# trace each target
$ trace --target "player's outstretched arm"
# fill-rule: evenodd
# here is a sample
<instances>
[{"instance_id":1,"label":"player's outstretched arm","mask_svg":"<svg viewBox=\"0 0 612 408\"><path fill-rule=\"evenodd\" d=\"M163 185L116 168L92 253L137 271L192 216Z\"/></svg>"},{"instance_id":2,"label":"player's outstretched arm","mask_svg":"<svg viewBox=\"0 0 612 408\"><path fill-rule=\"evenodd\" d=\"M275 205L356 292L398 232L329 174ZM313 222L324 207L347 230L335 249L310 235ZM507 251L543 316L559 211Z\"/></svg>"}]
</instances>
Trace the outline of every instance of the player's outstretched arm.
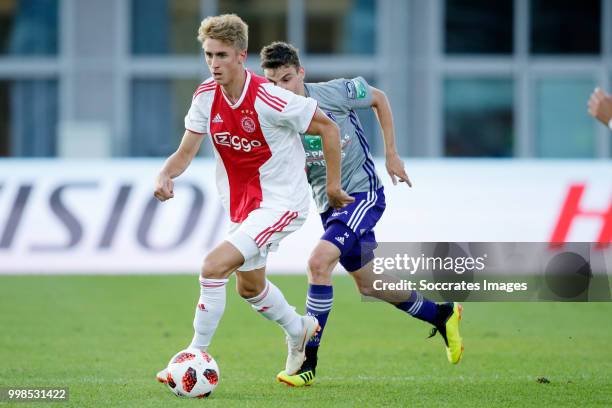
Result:
<instances>
[{"instance_id":1,"label":"player's outstretched arm","mask_svg":"<svg viewBox=\"0 0 612 408\"><path fill-rule=\"evenodd\" d=\"M198 151L204 135L186 130L184 134L181 142L178 148L165 162L156 180L156 184L154 196L162 202L174 197L173 188L173 178L177 177L185 171Z\"/></svg>"},{"instance_id":2,"label":"player's outstretched arm","mask_svg":"<svg viewBox=\"0 0 612 408\"><path fill-rule=\"evenodd\" d=\"M317 108L312 120L306 132L307 134L320 135L321 137L323 153L326 164L327 192L330 206L336 209L342 208L355 200L341 189L341 155L340 134L338 126L330 119L318 108Z\"/></svg>"},{"instance_id":3,"label":"player's outstretched arm","mask_svg":"<svg viewBox=\"0 0 612 408\"><path fill-rule=\"evenodd\" d=\"M383 91L370 86L372 97L372 102L371 106L375 113L382 130L385 148L386 166L389 176L395 186L398 178L402 182L406 182L409 187L413 186L405 170L404 163L398 155L395 143L395 136L392 111L388 99Z\"/></svg>"},{"instance_id":4,"label":"player's outstretched arm","mask_svg":"<svg viewBox=\"0 0 612 408\"><path fill-rule=\"evenodd\" d=\"M610 127L612 130L612 96L607 94L599 88L595 88L589 99L588 104L588 111L590 115L591 115L605 125Z\"/></svg>"}]
</instances>

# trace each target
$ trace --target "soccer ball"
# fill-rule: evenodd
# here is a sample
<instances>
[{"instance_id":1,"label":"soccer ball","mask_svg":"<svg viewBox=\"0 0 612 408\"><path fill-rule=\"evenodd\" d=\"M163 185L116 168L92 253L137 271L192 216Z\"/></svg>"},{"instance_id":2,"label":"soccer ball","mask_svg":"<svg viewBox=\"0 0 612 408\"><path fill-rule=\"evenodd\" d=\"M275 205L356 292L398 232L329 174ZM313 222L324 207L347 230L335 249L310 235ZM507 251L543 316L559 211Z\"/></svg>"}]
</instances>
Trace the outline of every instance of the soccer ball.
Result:
<instances>
[{"instance_id":1,"label":"soccer ball","mask_svg":"<svg viewBox=\"0 0 612 408\"><path fill-rule=\"evenodd\" d=\"M208 353L194 349L187 349L179 352L170 359L167 369L168 373L167 384L172 392L178 396L193 398L204 398L209 396L217 386L219 379L219 370L216 362Z\"/></svg>"}]
</instances>

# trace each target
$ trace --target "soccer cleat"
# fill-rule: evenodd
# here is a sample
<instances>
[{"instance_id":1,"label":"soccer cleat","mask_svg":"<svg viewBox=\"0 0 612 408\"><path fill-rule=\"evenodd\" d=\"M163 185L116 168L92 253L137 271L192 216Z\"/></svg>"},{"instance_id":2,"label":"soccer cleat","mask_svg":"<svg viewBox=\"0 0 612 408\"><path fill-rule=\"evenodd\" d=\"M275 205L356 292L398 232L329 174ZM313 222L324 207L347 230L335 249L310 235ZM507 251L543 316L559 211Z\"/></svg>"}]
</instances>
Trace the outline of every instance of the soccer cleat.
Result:
<instances>
[{"instance_id":1,"label":"soccer cleat","mask_svg":"<svg viewBox=\"0 0 612 408\"><path fill-rule=\"evenodd\" d=\"M437 324L432 329L429 337L433 337L436 333L440 333L445 342L447 358L450 363L455 364L460 363L464 349L463 341L459 331L459 327L462 316L462 307L459 303L455 302L438 305L447 316Z\"/></svg>"},{"instance_id":2,"label":"soccer cleat","mask_svg":"<svg viewBox=\"0 0 612 408\"><path fill-rule=\"evenodd\" d=\"M168 372L167 368L164 368L164 369L158 372L156 376L157 381L161 383L166 383L168 382L167 378L168 374Z\"/></svg>"},{"instance_id":3,"label":"soccer cleat","mask_svg":"<svg viewBox=\"0 0 612 408\"><path fill-rule=\"evenodd\" d=\"M315 373L314 369L308 368L309 367L300 369L297 373L293 375L288 375L284 370L277 374L277 381L285 384L289 386L295 387L310 386L314 382L315 378Z\"/></svg>"},{"instance_id":4,"label":"soccer cleat","mask_svg":"<svg viewBox=\"0 0 612 408\"><path fill-rule=\"evenodd\" d=\"M316 334L320 329L318 321L314 316L302 316L303 329L299 336L292 338L287 335L288 354L286 362L285 373L288 375L292 375L298 372L302 365L305 359L305 346L309 338Z\"/></svg>"}]
</instances>

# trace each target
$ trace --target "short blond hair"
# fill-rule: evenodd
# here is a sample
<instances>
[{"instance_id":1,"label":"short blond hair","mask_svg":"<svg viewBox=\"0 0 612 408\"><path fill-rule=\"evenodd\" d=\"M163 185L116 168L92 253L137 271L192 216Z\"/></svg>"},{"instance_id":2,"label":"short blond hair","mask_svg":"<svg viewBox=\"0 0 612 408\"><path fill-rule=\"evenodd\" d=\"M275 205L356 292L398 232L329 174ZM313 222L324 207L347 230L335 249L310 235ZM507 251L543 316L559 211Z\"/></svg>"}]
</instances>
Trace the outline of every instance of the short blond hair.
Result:
<instances>
[{"instance_id":1,"label":"short blond hair","mask_svg":"<svg viewBox=\"0 0 612 408\"><path fill-rule=\"evenodd\" d=\"M225 14L217 16L210 16L202 21L198 31L198 40L203 44L206 39L213 39L221 41L232 46L241 51L247 49L248 45L248 26L241 18L234 14Z\"/></svg>"}]
</instances>

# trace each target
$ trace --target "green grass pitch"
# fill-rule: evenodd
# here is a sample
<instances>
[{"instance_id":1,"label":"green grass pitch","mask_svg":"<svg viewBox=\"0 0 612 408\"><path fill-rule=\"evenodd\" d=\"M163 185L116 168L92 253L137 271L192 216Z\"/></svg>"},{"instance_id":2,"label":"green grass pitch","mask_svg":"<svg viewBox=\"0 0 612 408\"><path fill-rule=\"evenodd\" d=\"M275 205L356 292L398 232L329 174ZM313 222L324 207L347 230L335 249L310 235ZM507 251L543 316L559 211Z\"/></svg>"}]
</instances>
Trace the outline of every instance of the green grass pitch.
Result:
<instances>
[{"instance_id":1,"label":"green grass pitch","mask_svg":"<svg viewBox=\"0 0 612 408\"><path fill-rule=\"evenodd\" d=\"M15 406L132 407L247 406L308 406L312 407L363 406L459 407L526 406L612 406L612 303L465 303L462 332L466 348L463 361L456 367L447 363L441 338L426 339L430 327L383 303L362 302L348 276L335 276L335 304L323 338L317 382L310 388L290 388L275 382L275 374L283 368L286 350L281 329L259 316L236 294L230 281L226 313L210 349L221 369L220 385L208 400L179 399L153 377L174 353L188 344L192 334L191 324L199 287L195 276L52 276L0 277L0 386L69 386L70 400L64 404L20 404ZM304 303L306 280L304 276L274 276L270 277L301 311ZM537 378L546 377L551 383L538 383Z\"/></svg>"}]
</instances>

